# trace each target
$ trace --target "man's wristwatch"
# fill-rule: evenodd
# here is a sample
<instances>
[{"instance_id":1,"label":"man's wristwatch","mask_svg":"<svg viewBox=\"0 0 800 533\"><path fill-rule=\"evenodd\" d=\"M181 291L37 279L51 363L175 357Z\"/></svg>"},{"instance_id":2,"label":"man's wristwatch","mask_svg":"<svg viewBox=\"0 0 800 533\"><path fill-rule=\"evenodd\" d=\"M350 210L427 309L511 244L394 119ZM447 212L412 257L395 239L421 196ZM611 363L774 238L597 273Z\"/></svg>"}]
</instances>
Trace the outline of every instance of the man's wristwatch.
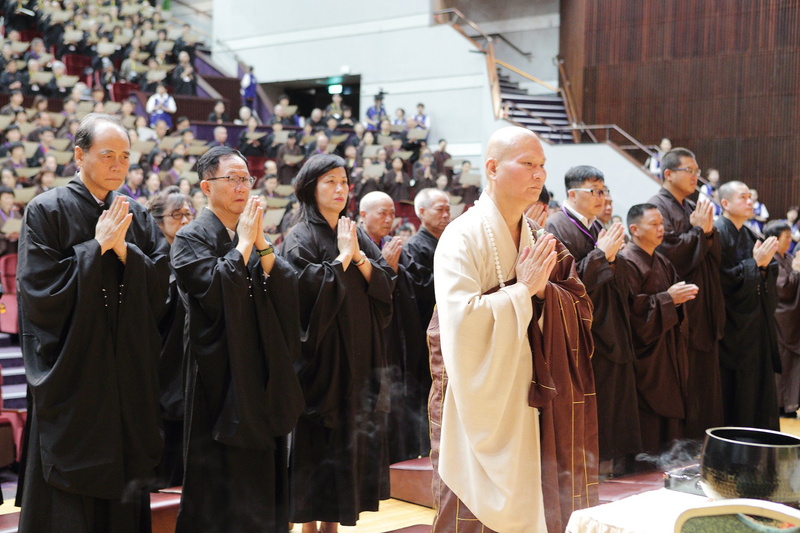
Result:
<instances>
[{"instance_id":1,"label":"man's wristwatch","mask_svg":"<svg viewBox=\"0 0 800 533\"><path fill-rule=\"evenodd\" d=\"M264 257L270 254L274 253L274 247L272 243L268 243L268 247L262 250L256 249L257 255L260 257Z\"/></svg>"}]
</instances>

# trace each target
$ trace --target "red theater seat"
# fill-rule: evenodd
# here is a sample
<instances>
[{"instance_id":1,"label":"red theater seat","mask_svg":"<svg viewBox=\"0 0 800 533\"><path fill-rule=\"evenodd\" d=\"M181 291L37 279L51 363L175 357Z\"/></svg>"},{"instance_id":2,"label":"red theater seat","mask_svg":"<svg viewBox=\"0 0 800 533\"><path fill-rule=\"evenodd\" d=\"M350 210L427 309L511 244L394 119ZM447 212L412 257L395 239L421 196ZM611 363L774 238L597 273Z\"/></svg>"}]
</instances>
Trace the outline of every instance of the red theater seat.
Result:
<instances>
[{"instance_id":1,"label":"red theater seat","mask_svg":"<svg viewBox=\"0 0 800 533\"><path fill-rule=\"evenodd\" d=\"M19 334L16 291L16 280L17 254L8 254L0 257L0 284L1 282L5 293L0 298L0 303L5 308L0 310L0 332L15 334Z\"/></svg>"}]
</instances>

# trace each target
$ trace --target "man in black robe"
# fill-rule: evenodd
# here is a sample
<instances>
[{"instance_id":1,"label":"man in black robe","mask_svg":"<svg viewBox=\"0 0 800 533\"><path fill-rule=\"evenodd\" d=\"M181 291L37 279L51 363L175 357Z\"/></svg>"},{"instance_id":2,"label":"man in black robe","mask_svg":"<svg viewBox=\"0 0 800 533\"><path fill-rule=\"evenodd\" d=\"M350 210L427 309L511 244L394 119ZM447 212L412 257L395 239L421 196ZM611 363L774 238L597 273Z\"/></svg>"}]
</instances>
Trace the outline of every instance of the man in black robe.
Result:
<instances>
[{"instance_id":1,"label":"man in black robe","mask_svg":"<svg viewBox=\"0 0 800 533\"><path fill-rule=\"evenodd\" d=\"M771 236L762 242L744 223L753 216L753 202L749 188L743 182L731 181L722 185L718 191L724 215L715 221L721 243L720 278L725 301L726 318L724 334L719 346L719 352L725 425L754 427L779 430L779 413L774 373L781 370L774 313L777 306L776 281L779 267L773 256L777 250L777 239Z\"/></svg>"},{"instance_id":2,"label":"man in black robe","mask_svg":"<svg viewBox=\"0 0 800 533\"><path fill-rule=\"evenodd\" d=\"M197 161L201 189L208 199L208 206L195 221L177 233L170 253L180 292L188 313L185 462L185 474L177 532L284 531L288 523L287 472L287 434L292 430L303 407L302 393L292 365L300 350L300 331L296 275L283 259L277 257L263 233L263 211L258 197L249 197L254 178L249 175L245 158L231 147L213 147Z\"/></svg>"},{"instance_id":3,"label":"man in black robe","mask_svg":"<svg viewBox=\"0 0 800 533\"><path fill-rule=\"evenodd\" d=\"M719 278L721 251L719 235L713 224L713 205L703 197L696 204L688 199L695 191L700 170L693 153L684 148L675 148L664 156L661 165L664 187L648 201L656 205L664 218L664 240L657 250L671 261L680 278L699 287L698 297L683 305L689 325L687 404L685 436L694 439L702 439L707 428L720 426L723 422L721 386L719 372L718 344L724 330L725 316L724 299Z\"/></svg>"},{"instance_id":4,"label":"man in black robe","mask_svg":"<svg viewBox=\"0 0 800 533\"><path fill-rule=\"evenodd\" d=\"M672 441L683 437L686 409L686 392L688 364L686 335L688 330L681 304L694 298L698 291L698 286L679 281L674 268L667 258L655 250L663 240L664 231L663 218L655 205L646 203L633 206L629 211L627 221L632 238L620 255L629 263L628 274L631 326L636 357L636 382L639 395L639 416L642 435L642 445L647 452L658 453Z\"/></svg>"},{"instance_id":5,"label":"man in black robe","mask_svg":"<svg viewBox=\"0 0 800 533\"><path fill-rule=\"evenodd\" d=\"M359 206L361 222L368 236L381 250L382 256L397 275L397 281L392 296L393 311L391 321L385 330L388 368L390 383L390 408L388 432L390 462L394 463L429 454L430 449L430 438L428 432L427 399L431 384L426 333L418 319L418 309L414 291L415 277L419 276L419 267L406 255L402 254L403 246L400 237L388 238L395 216L394 203L391 197L382 192L376 191L363 196Z\"/></svg>"},{"instance_id":6,"label":"man in black robe","mask_svg":"<svg viewBox=\"0 0 800 533\"><path fill-rule=\"evenodd\" d=\"M124 126L114 116L91 114L84 118L76 135L75 158L80 172L71 183L40 195L28 205L21 232L18 271L22 349L31 396L30 429L20 523L21 532L150 532L149 496L140 489L152 480L161 452L158 365L161 341L157 326L166 301L168 277L167 244L161 232L144 207L115 192L123 184L129 164L130 142Z\"/></svg>"},{"instance_id":7,"label":"man in black robe","mask_svg":"<svg viewBox=\"0 0 800 533\"><path fill-rule=\"evenodd\" d=\"M423 330L427 330L435 304L435 298L433 272L433 263L434 255L439 238L450 220L450 205L448 196L443 192L434 188L428 188L418 192L414 199L415 211L421 222L420 230L408 240L403 247L403 255L408 255L409 260L418 266L415 276L415 290L420 319Z\"/></svg>"},{"instance_id":8,"label":"man in black robe","mask_svg":"<svg viewBox=\"0 0 800 533\"><path fill-rule=\"evenodd\" d=\"M601 475L623 474L633 463L625 464L626 456L642 452L634 367L635 356L632 342L628 302L627 267L625 261L617 261L617 254L624 242L624 229L620 223L615 223L606 231L596 217L603 211L608 194L602 173L598 168L582 165L570 169L565 175L567 197L561 210L548 217L546 228L560 240L575 258L577 271L594 305L594 317L592 328L595 350L592 360L597 394Z\"/></svg>"}]
</instances>

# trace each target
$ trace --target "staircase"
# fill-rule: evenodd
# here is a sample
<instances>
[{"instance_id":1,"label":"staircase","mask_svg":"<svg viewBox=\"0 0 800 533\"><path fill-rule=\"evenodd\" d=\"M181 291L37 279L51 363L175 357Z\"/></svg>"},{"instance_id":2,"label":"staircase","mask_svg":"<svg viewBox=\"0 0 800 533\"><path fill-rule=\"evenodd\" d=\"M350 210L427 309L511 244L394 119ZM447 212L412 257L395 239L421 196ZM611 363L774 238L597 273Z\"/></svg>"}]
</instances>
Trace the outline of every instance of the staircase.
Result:
<instances>
[{"instance_id":1,"label":"staircase","mask_svg":"<svg viewBox=\"0 0 800 533\"><path fill-rule=\"evenodd\" d=\"M21 349L19 345L12 345L7 334L0 334L0 364L2 367L2 407L6 409L26 409L26 380Z\"/></svg>"},{"instance_id":2,"label":"staircase","mask_svg":"<svg viewBox=\"0 0 800 533\"><path fill-rule=\"evenodd\" d=\"M557 128L569 128L569 122L563 100L559 94L543 95L530 95L527 90L520 88L517 82L511 81L510 77L500 73L498 68L498 77L500 86L502 106L507 119L521 126L528 128L535 132L542 138L554 144L573 143L573 137L570 129L554 129Z\"/></svg>"}]
</instances>

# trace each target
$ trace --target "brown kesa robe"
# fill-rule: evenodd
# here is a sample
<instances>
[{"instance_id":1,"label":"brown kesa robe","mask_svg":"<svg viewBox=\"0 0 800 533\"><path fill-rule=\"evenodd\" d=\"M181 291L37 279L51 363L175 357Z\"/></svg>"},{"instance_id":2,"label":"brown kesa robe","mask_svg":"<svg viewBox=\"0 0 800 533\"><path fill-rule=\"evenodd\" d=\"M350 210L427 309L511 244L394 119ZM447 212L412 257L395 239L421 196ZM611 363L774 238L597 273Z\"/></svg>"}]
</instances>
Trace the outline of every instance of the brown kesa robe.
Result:
<instances>
[{"instance_id":1,"label":"brown kesa robe","mask_svg":"<svg viewBox=\"0 0 800 533\"><path fill-rule=\"evenodd\" d=\"M634 367L635 355L632 342L628 302L627 265L625 261L608 262L603 251L595 246L600 227L597 222L587 229L565 209L552 214L547 221L547 230L553 233L567 248L575 258L577 271L592 301L594 308L592 331L595 352L592 361L597 397L600 460L622 459L627 454L634 454L642 451Z\"/></svg>"},{"instance_id":2,"label":"brown kesa robe","mask_svg":"<svg viewBox=\"0 0 800 533\"><path fill-rule=\"evenodd\" d=\"M780 406L787 412L796 411L800 402L800 272L792 269L793 255L787 253L782 257L777 253L775 257L778 263L777 293L778 297L778 303L775 315L777 326L778 347L781 359L782 373L778 377L778 396Z\"/></svg>"},{"instance_id":3,"label":"brown kesa robe","mask_svg":"<svg viewBox=\"0 0 800 533\"><path fill-rule=\"evenodd\" d=\"M694 202L685 199L682 206L670 192L663 188L648 201L657 206L664 219L664 240L658 249L673 265L680 279L698 286L699 291L695 299L683 304L689 326L688 354L689 368L688 373L685 437L703 439L706 428L722 426L723 416L718 347L724 331L725 307L719 275L721 252L719 235L716 229L707 238L701 228L690 223L690 216L696 206Z\"/></svg>"},{"instance_id":4,"label":"brown kesa robe","mask_svg":"<svg viewBox=\"0 0 800 533\"><path fill-rule=\"evenodd\" d=\"M572 511L599 504L598 483L597 405L591 361L593 350L591 331L592 304L576 272L574 259L561 243L557 243L558 262L551 274L543 303L533 299L533 317L528 331L533 358L544 358L551 376L534 376L534 381L554 383L558 395L547 405L540 408L541 464L542 489L548 533L563 533ZM448 379L438 342L438 317L435 311L428 330L433 382L429 399L434 497L442 515L444 509L456 509L459 517L471 515L446 487L437 474L441 428L441 415ZM457 524L442 524L441 520L434 525L434 531L451 531ZM468 519L458 523L458 531L481 523ZM541 228L535 222L527 220L535 232ZM474 531L492 531L485 527ZM541 330L536 324L542 319Z\"/></svg>"},{"instance_id":5,"label":"brown kesa robe","mask_svg":"<svg viewBox=\"0 0 800 533\"><path fill-rule=\"evenodd\" d=\"M674 268L664 256L656 251L652 256L631 241L620 254L629 263L630 309L631 324L637 359L635 367L640 410L640 419L643 446L647 452L658 452L673 440L682 437L686 415L687 355L685 334L687 329L681 306L676 307L667 289L679 281Z\"/></svg>"}]
</instances>

